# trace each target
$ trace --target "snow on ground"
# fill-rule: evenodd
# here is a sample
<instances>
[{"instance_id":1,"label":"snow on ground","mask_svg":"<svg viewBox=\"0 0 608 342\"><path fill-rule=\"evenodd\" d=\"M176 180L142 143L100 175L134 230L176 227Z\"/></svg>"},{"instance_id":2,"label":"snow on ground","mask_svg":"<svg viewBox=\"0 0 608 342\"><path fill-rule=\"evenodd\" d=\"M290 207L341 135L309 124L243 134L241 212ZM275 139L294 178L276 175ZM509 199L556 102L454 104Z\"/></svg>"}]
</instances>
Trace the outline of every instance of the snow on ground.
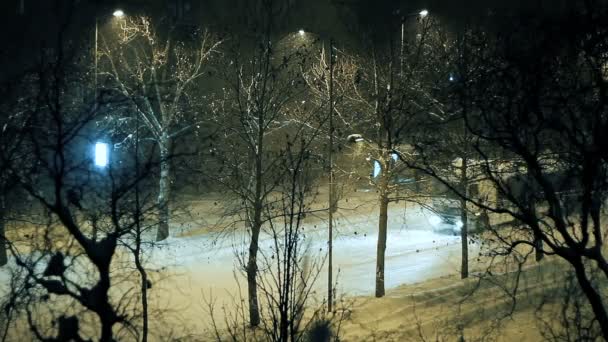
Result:
<instances>
[{"instance_id":1,"label":"snow on ground","mask_svg":"<svg viewBox=\"0 0 608 342\"><path fill-rule=\"evenodd\" d=\"M361 297L354 298L352 312L342 326L340 340L345 342L372 341L464 341L494 341L499 342L522 341L544 341L542 326L539 321L540 312L549 323L553 317L559 317L561 311L559 288L564 284L565 272L560 263L545 259L542 265L532 262L524 268L522 273L507 273L495 274L493 281L479 283L477 278L473 277L462 281L458 275L436 278L417 284L401 286L388 292L385 298ZM515 279L519 278L516 306L513 307L512 297L495 284L505 285ZM551 322L554 328L560 328L561 322L557 320Z\"/></svg>"},{"instance_id":2,"label":"snow on ground","mask_svg":"<svg viewBox=\"0 0 608 342\"><path fill-rule=\"evenodd\" d=\"M434 231L431 222L436 222L436 215L427 210L416 207L405 210L396 208L389 212L389 225L387 242L385 275L387 290L402 284L410 284L458 272L460 263L460 237ZM220 237L216 232L199 235L179 238L173 237L155 247L151 255L150 263L155 266L173 268L188 278L185 284L194 290L198 287L206 292L212 288L214 294L225 292L236 293L238 288L234 278L236 267L236 254L245 251L246 237L236 235ZM338 291L351 295L368 295L374 292L377 234L377 211L365 214L354 213L338 218L334 244L334 275L339 273L338 284ZM311 253L322 258L326 255L327 245L327 222L306 223L304 230ZM272 242L268 234L263 234L260 240L260 250L268 250ZM319 289L326 289L326 267L324 267L316 284Z\"/></svg>"},{"instance_id":3,"label":"snow on ground","mask_svg":"<svg viewBox=\"0 0 608 342\"><path fill-rule=\"evenodd\" d=\"M246 282L242 273L236 270L236 253L246 251L247 237L239 234L228 235L211 232L184 237L172 237L149 250L149 266L164 269L155 278L151 294L155 302L154 306L171 308L176 320L184 325L183 331L200 331L201 326L207 326L207 319L192 321L192 317L205 317L205 299L211 292L216 303L230 305L240 290L234 275L238 274L241 294L245 296ZM416 207L405 208L392 204L389 214L385 277L387 291L403 284L411 284L458 273L460 265L460 238L452 234L448 227L438 225L438 217L430 211ZM334 275L338 276L337 295L374 295L378 210L367 210L339 212L337 216L334 246ZM327 223L321 216L305 224L303 228L311 256L325 257L327 252ZM315 286L319 299L326 297L326 265L321 271ZM267 234L263 234L260 243L261 250L268 250L272 241ZM8 268L0 268L0 282L7 285L9 278ZM471 245L471 257L476 255L477 246ZM162 282L157 282L158 277L164 278Z\"/></svg>"}]
</instances>

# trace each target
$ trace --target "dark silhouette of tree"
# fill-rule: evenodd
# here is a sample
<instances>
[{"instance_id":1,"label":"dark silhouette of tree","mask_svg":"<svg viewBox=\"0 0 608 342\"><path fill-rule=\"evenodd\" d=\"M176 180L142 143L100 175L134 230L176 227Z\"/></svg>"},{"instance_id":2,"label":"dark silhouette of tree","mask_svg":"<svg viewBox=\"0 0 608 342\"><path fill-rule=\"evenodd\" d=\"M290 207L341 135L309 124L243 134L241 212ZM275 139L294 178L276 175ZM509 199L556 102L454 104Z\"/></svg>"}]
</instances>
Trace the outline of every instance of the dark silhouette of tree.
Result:
<instances>
[{"instance_id":1,"label":"dark silhouette of tree","mask_svg":"<svg viewBox=\"0 0 608 342\"><path fill-rule=\"evenodd\" d=\"M219 69L220 77L225 84L213 105L215 125L222 134L210 146L215 162L218 166L217 173L209 176L230 191L240 202L239 213L244 219L245 227L250 235L246 257L241 260L247 274L250 326L258 326L260 322L258 291L258 262L259 238L265 223L269 222L268 209L274 203L273 194L285 175L286 170L279 168L284 152L280 146L297 142L312 131L318 129L314 109L301 104L305 88L302 71L306 58L304 47L291 45L288 37L283 40L276 38L274 13L282 10L283 3L272 1L261 1L264 10L255 19L256 25L251 36L234 37L225 52L226 63Z\"/></svg>"},{"instance_id":2,"label":"dark silhouette of tree","mask_svg":"<svg viewBox=\"0 0 608 342\"><path fill-rule=\"evenodd\" d=\"M27 123L26 118L27 114L23 112L19 102L14 100L20 96L20 91L25 91L11 83L5 85L2 94L3 102L0 106L0 127L1 131L0 138L0 146L1 160L6 161L0 164L0 266L6 265L8 261L7 251L8 243L5 236L5 225L7 220L9 220L9 210L16 205L10 205L11 200L15 200L14 192L17 185L14 178L10 177L8 166L23 160L23 156L20 149L23 139L17 135L23 125Z\"/></svg>"},{"instance_id":3,"label":"dark silhouette of tree","mask_svg":"<svg viewBox=\"0 0 608 342\"><path fill-rule=\"evenodd\" d=\"M555 255L567 262L574 272L578 283L588 302L587 309L593 311L593 319L605 339L608 335L608 317L601 283L608 277L608 264L605 258L602 213L606 197L606 107L607 102L606 47L608 28L601 20L608 10L604 3L575 3L548 17L536 9L491 15L487 18L490 23L475 29L467 48L475 73L474 77L467 77L465 87L470 90L471 105L464 118L473 140L473 149L484 177L492 183L497 193L497 200L487 201L471 196L430 167L433 157L423 145L418 146L418 163L472 206L489 211L491 216L510 216L513 220L509 226L490 225L491 239L500 244L490 252L495 255L508 255L525 246L537 253L537 261L541 255ZM591 277L595 269L599 270L601 277Z\"/></svg>"},{"instance_id":4,"label":"dark silhouette of tree","mask_svg":"<svg viewBox=\"0 0 608 342\"><path fill-rule=\"evenodd\" d=\"M56 33L56 44L41 54L39 62L30 68L19 81L18 105L9 112L9 120L4 127L13 139L10 144L3 144L0 162L2 166L2 179L10 179L18 190L30 196L35 204L30 207L17 207L12 210L11 223L27 223L20 234L26 238L9 243L11 256L15 260L17 272L10 283L11 289L2 310L26 322L34 338L43 341L87 340L114 341L132 335L147 340L147 293L139 291L149 286L141 254L141 233L155 226L144 226L156 211L156 206L145 191L140 193L140 184L146 184L157 175L158 165L152 158L153 147L135 158L135 165L129 160L137 150L137 144L115 149L106 168L94 165L92 152L95 141L123 141L126 135L114 125L107 125L106 117L119 105L107 91L100 91L94 99L86 94L83 87L92 83L77 46L66 43L64 33L70 26L70 15ZM133 251L137 270L142 279L132 281L132 267L114 264L121 248ZM3 147L14 146L15 153ZM5 337L11 335L8 325ZM123 158L128 162L118 163Z\"/></svg>"}]
</instances>

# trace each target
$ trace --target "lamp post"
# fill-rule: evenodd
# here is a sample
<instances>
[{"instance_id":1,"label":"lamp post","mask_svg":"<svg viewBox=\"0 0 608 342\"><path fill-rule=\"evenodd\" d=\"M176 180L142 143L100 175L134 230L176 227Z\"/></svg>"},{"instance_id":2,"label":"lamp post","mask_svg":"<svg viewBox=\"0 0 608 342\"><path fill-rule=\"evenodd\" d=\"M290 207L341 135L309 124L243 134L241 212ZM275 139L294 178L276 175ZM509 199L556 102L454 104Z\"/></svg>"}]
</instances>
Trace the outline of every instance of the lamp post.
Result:
<instances>
[{"instance_id":1,"label":"lamp post","mask_svg":"<svg viewBox=\"0 0 608 342\"><path fill-rule=\"evenodd\" d=\"M105 142L97 141L94 146L94 165L102 169L107 167L109 163L110 153L109 145ZM99 26L99 18L97 15L95 18L94 47L94 93L95 101L97 101L98 91L98 48ZM116 9L112 14L114 17L119 18L124 16L124 12L120 9Z\"/></svg>"},{"instance_id":2,"label":"lamp post","mask_svg":"<svg viewBox=\"0 0 608 342\"><path fill-rule=\"evenodd\" d=\"M334 188L333 157L333 143L334 135L333 114L334 110L333 87L333 73L334 69L333 46L333 39L329 38L329 58L330 70L329 97L329 166L329 210L328 217L329 221L328 226L328 312L332 312L333 306L333 261L332 257L333 247L333 213L335 209Z\"/></svg>"},{"instance_id":3,"label":"lamp post","mask_svg":"<svg viewBox=\"0 0 608 342\"><path fill-rule=\"evenodd\" d=\"M334 210L336 210L334 194L333 150L334 140L334 124L333 120L334 104L334 98L333 94L334 90L333 82L334 70L334 40L330 36L328 40L329 46L329 92L328 96L329 100L329 116L328 120L329 128L328 169L329 192L328 197L329 204L328 213L328 304L327 302L328 312L333 312L333 306L334 296L333 289L333 225L334 221L333 216ZM305 29L301 29L297 32L300 37L304 37L306 33ZM327 35L316 33L316 35L325 37ZM325 44L323 42L323 50ZM322 54L324 58L326 54Z\"/></svg>"},{"instance_id":4,"label":"lamp post","mask_svg":"<svg viewBox=\"0 0 608 342\"><path fill-rule=\"evenodd\" d=\"M98 78L98 47L99 25L99 18L97 15L95 18L94 47L94 96L97 101ZM112 14L114 18L120 18L124 16L124 12L120 9L115 9Z\"/></svg>"},{"instance_id":5,"label":"lamp post","mask_svg":"<svg viewBox=\"0 0 608 342\"><path fill-rule=\"evenodd\" d=\"M429 11L426 9L422 9L422 10L416 13L412 13L405 15L404 14L401 18L401 30L400 63L400 75L403 76L404 58L405 35L405 24L406 18L412 17L416 17L417 16L422 19L426 18L429 14Z\"/></svg>"},{"instance_id":6,"label":"lamp post","mask_svg":"<svg viewBox=\"0 0 608 342\"><path fill-rule=\"evenodd\" d=\"M96 102L97 100L97 93L98 77L97 72L98 74L98 19L96 16L95 21L94 43L94 96Z\"/></svg>"}]
</instances>

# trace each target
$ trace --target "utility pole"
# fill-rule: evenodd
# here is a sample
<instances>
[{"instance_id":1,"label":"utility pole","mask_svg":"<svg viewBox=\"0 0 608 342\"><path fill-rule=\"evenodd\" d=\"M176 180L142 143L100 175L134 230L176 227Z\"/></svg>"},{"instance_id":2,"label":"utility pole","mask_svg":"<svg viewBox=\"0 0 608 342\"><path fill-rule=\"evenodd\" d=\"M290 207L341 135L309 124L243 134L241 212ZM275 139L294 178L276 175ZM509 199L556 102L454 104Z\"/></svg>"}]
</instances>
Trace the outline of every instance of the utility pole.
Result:
<instances>
[{"instance_id":1,"label":"utility pole","mask_svg":"<svg viewBox=\"0 0 608 342\"><path fill-rule=\"evenodd\" d=\"M420 12L416 13L412 13L401 16L400 21L401 25L400 58L400 76L403 76L404 72L404 57L405 37L405 24L407 18L412 17L418 16L421 20L425 18L429 15L429 11L423 8ZM399 11L396 12L399 13Z\"/></svg>"},{"instance_id":2,"label":"utility pole","mask_svg":"<svg viewBox=\"0 0 608 342\"><path fill-rule=\"evenodd\" d=\"M333 263L332 257L333 241L333 213L335 209L334 188L333 159L334 130L333 119L334 104L333 91L333 72L334 68L333 47L333 39L330 37L329 44L329 114L329 210L328 217L329 221L328 234L328 312L333 312L333 277L332 273Z\"/></svg>"},{"instance_id":3,"label":"utility pole","mask_svg":"<svg viewBox=\"0 0 608 342\"><path fill-rule=\"evenodd\" d=\"M97 101L98 79L98 23L99 21L97 17L95 19L94 46L94 93L95 101Z\"/></svg>"},{"instance_id":4,"label":"utility pole","mask_svg":"<svg viewBox=\"0 0 608 342\"><path fill-rule=\"evenodd\" d=\"M96 12L95 18L94 39L94 91L95 101L97 101L98 91L98 59L99 61L98 52L98 47L99 25L99 16ZM121 9L117 9L111 14L115 18L122 18L125 14Z\"/></svg>"},{"instance_id":5,"label":"utility pole","mask_svg":"<svg viewBox=\"0 0 608 342\"><path fill-rule=\"evenodd\" d=\"M400 53L400 74L401 78L404 74L403 72L404 66L404 59L405 31L405 16L401 16L401 32Z\"/></svg>"}]
</instances>

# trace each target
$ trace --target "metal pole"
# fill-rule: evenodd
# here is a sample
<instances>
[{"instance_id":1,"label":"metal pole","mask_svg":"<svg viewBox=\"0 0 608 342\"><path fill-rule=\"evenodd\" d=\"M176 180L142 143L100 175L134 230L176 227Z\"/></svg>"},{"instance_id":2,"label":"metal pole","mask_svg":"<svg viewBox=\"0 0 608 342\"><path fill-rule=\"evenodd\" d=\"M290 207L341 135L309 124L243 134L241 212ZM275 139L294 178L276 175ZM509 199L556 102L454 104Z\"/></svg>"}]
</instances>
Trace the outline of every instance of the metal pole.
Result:
<instances>
[{"instance_id":1,"label":"metal pole","mask_svg":"<svg viewBox=\"0 0 608 342\"><path fill-rule=\"evenodd\" d=\"M333 140L334 136L333 117L334 106L333 91L333 71L334 67L333 54L333 41L330 37L329 46L329 68L330 72L329 83L329 131L330 135L329 140L329 212L328 217L329 221L328 244L328 312L332 312L333 308L333 293L332 274L333 262L332 257L333 241L333 211L335 210L334 203L334 186L333 163Z\"/></svg>"},{"instance_id":2,"label":"metal pole","mask_svg":"<svg viewBox=\"0 0 608 342\"><path fill-rule=\"evenodd\" d=\"M400 75L403 76L404 60L404 47L405 27L405 18L403 15L401 18L401 37L400 56Z\"/></svg>"},{"instance_id":3,"label":"metal pole","mask_svg":"<svg viewBox=\"0 0 608 342\"><path fill-rule=\"evenodd\" d=\"M97 101L97 97L98 75L98 18L96 18L95 21L94 45L94 91L95 101Z\"/></svg>"}]
</instances>

